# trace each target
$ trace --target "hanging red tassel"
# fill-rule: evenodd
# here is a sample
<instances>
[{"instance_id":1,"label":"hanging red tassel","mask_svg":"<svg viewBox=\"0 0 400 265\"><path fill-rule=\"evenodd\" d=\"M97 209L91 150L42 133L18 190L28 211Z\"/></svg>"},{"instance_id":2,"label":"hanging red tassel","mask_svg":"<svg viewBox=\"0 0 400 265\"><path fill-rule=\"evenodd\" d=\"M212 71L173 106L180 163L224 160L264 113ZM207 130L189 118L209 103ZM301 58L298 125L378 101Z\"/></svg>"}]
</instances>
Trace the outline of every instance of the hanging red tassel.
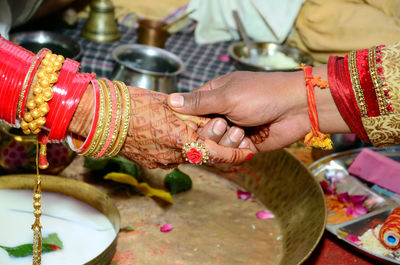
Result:
<instances>
[{"instance_id":1,"label":"hanging red tassel","mask_svg":"<svg viewBox=\"0 0 400 265\"><path fill-rule=\"evenodd\" d=\"M47 158L47 149L48 135L47 135L44 133L39 133L37 137L37 139L40 145L39 158L39 168L43 170L47 169L49 165Z\"/></svg>"}]
</instances>

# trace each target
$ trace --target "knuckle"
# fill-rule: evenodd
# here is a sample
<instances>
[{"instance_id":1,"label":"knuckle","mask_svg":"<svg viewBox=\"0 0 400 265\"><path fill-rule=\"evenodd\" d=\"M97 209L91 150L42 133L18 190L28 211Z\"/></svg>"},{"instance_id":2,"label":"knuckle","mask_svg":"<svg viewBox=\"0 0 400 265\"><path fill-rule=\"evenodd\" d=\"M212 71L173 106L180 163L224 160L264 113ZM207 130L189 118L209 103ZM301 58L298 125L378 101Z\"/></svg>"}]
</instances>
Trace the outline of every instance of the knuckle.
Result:
<instances>
[{"instance_id":1,"label":"knuckle","mask_svg":"<svg viewBox=\"0 0 400 265\"><path fill-rule=\"evenodd\" d=\"M193 95L193 100L192 105L191 103L193 109L199 109L201 105L202 95L203 97L203 91L196 91Z\"/></svg>"}]
</instances>

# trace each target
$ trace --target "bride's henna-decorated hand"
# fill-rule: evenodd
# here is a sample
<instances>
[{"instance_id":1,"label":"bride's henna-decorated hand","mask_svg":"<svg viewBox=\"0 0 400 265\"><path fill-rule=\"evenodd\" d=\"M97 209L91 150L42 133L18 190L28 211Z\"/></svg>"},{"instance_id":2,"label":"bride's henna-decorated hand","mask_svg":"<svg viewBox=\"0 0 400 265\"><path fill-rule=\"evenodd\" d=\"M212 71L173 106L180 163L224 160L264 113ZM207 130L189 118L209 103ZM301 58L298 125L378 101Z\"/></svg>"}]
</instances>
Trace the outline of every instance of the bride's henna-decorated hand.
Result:
<instances>
[{"instance_id":1,"label":"bride's henna-decorated hand","mask_svg":"<svg viewBox=\"0 0 400 265\"><path fill-rule=\"evenodd\" d=\"M219 145L212 140L205 138L198 134L195 130L204 126L210 119L178 114L170 109L167 103L167 95L165 94L138 88L130 88L131 102L131 109L130 124L127 139L122 149L120 154L134 162L149 168L162 167L171 167L184 162L181 151L184 144L199 141L204 143L208 148L210 152L210 161L221 163L236 163L241 162L252 153L250 149L238 149ZM76 111L69 127L70 131L86 137L90 128L94 102L92 88L89 86L82 99Z\"/></svg>"}]
</instances>

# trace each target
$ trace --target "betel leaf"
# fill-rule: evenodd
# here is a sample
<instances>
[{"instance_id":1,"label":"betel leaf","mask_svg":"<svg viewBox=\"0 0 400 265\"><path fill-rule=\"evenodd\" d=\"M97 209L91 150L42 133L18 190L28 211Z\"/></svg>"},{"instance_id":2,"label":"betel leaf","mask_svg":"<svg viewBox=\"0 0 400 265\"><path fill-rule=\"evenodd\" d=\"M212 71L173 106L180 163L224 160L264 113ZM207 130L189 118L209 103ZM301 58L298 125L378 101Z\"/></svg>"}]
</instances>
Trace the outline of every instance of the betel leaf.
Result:
<instances>
[{"instance_id":1,"label":"betel leaf","mask_svg":"<svg viewBox=\"0 0 400 265\"><path fill-rule=\"evenodd\" d=\"M42 240L42 253L46 253L56 251L57 249L61 249L63 247L63 243L62 242L59 238L56 233L52 233L48 237L44 237ZM25 244L13 247L9 247L1 246L0 247L7 251L9 255L9 256L18 258L19 257L23 257L32 256L33 250L33 244Z\"/></svg>"},{"instance_id":2,"label":"betel leaf","mask_svg":"<svg viewBox=\"0 0 400 265\"><path fill-rule=\"evenodd\" d=\"M111 172L104 176L104 179L110 180L121 183L130 185L131 186L139 193L149 197L156 197L165 201L172 204L174 202L170 193L164 190L151 187L148 183L144 182L140 182L140 183L132 176L128 174L124 173L115 172Z\"/></svg>"},{"instance_id":3,"label":"betel leaf","mask_svg":"<svg viewBox=\"0 0 400 265\"><path fill-rule=\"evenodd\" d=\"M132 162L124 158L119 156L114 157L100 158L95 158L85 157L85 161L84 166L87 168L97 171L102 171L103 175L109 172L116 172L129 174L139 181L142 181L141 171L141 167Z\"/></svg>"},{"instance_id":4,"label":"betel leaf","mask_svg":"<svg viewBox=\"0 0 400 265\"><path fill-rule=\"evenodd\" d=\"M51 233L46 237L42 239L42 244L53 245L54 245L61 249L63 248L63 242L61 241L56 233Z\"/></svg>"},{"instance_id":5,"label":"betel leaf","mask_svg":"<svg viewBox=\"0 0 400 265\"><path fill-rule=\"evenodd\" d=\"M120 228L120 231L123 232L130 232L135 231L136 228L133 226L128 226Z\"/></svg>"},{"instance_id":6,"label":"betel leaf","mask_svg":"<svg viewBox=\"0 0 400 265\"><path fill-rule=\"evenodd\" d=\"M188 175L181 171L177 168L175 168L171 173L167 174L164 180L164 183L167 188L171 193L171 194L175 194L181 192L191 189L192 185L192 181L190 177Z\"/></svg>"}]
</instances>

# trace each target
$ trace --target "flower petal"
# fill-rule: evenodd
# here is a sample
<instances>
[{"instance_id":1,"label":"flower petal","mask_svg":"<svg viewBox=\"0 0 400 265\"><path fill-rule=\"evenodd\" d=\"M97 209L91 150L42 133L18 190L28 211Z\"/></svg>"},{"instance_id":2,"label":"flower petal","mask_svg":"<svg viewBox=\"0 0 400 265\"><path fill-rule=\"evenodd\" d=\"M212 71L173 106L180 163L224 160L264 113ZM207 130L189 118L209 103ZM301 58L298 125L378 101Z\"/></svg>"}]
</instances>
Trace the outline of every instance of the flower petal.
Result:
<instances>
[{"instance_id":1,"label":"flower petal","mask_svg":"<svg viewBox=\"0 0 400 265\"><path fill-rule=\"evenodd\" d=\"M351 202L350 201L350 197L348 193L349 192L346 192L338 194L338 200L343 203Z\"/></svg>"},{"instance_id":2,"label":"flower petal","mask_svg":"<svg viewBox=\"0 0 400 265\"><path fill-rule=\"evenodd\" d=\"M263 211L258 211L256 214L257 218L262 219L271 219L275 217L274 214L271 213L265 210Z\"/></svg>"},{"instance_id":3,"label":"flower petal","mask_svg":"<svg viewBox=\"0 0 400 265\"><path fill-rule=\"evenodd\" d=\"M161 228L160 226L160 231L163 232L168 232L172 230L173 230L173 226L170 224L164 224Z\"/></svg>"},{"instance_id":4,"label":"flower petal","mask_svg":"<svg viewBox=\"0 0 400 265\"><path fill-rule=\"evenodd\" d=\"M354 205L354 206L352 215L356 217L362 216L366 214L367 214L368 210L363 206L359 204L358 204Z\"/></svg>"},{"instance_id":5,"label":"flower petal","mask_svg":"<svg viewBox=\"0 0 400 265\"><path fill-rule=\"evenodd\" d=\"M230 59L228 54L221 54L219 57L220 61L223 62L229 62Z\"/></svg>"},{"instance_id":6,"label":"flower petal","mask_svg":"<svg viewBox=\"0 0 400 265\"><path fill-rule=\"evenodd\" d=\"M324 180L320 182L320 184L325 194L335 194L335 190L334 186L329 184L327 181Z\"/></svg>"},{"instance_id":7,"label":"flower petal","mask_svg":"<svg viewBox=\"0 0 400 265\"><path fill-rule=\"evenodd\" d=\"M349 198L350 202L354 203L355 204L362 204L367 197L366 195L351 195Z\"/></svg>"},{"instance_id":8,"label":"flower petal","mask_svg":"<svg viewBox=\"0 0 400 265\"><path fill-rule=\"evenodd\" d=\"M361 242L359 238L357 237L359 236L354 235L350 235L350 234L346 236L345 239L350 242L358 246L361 245Z\"/></svg>"},{"instance_id":9,"label":"flower petal","mask_svg":"<svg viewBox=\"0 0 400 265\"><path fill-rule=\"evenodd\" d=\"M246 192L241 190L237 190L237 195L238 199L245 200L249 199L251 197L251 193L250 192Z\"/></svg>"},{"instance_id":10,"label":"flower petal","mask_svg":"<svg viewBox=\"0 0 400 265\"><path fill-rule=\"evenodd\" d=\"M353 208L354 207L350 206L346 208L346 215L349 216L353 215Z\"/></svg>"}]
</instances>

